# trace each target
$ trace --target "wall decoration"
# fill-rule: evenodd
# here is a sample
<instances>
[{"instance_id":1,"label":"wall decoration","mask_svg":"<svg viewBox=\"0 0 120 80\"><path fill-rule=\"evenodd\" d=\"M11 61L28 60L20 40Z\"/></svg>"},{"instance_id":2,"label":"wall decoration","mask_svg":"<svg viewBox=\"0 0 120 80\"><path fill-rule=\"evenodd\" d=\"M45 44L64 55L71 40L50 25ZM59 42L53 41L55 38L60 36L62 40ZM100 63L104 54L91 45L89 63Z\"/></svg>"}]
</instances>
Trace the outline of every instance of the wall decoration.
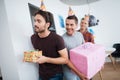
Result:
<instances>
[{"instance_id":1,"label":"wall decoration","mask_svg":"<svg viewBox=\"0 0 120 80\"><path fill-rule=\"evenodd\" d=\"M88 32L89 32L94 35L95 33L92 28L88 28Z\"/></svg>"},{"instance_id":2,"label":"wall decoration","mask_svg":"<svg viewBox=\"0 0 120 80\"><path fill-rule=\"evenodd\" d=\"M99 20L97 19L96 18L94 15L87 14L89 15L85 15L84 19L88 21L89 21L89 27L90 27L98 25Z\"/></svg>"},{"instance_id":3,"label":"wall decoration","mask_svg":"<svg viewBox=\"0 0 120 80\"><path fill-rule=\"evenodd\" d=\"M97 20L95 16L91 15L89 15L89 27L90 27L98 25L99 20L98 19Z\"/></svg>"},{"instance_id":4,"label":"wall decoration","mask_svg":"<svg viewBox=\"0 0 120 80\"><path fill-rule=\"evenodd\" d=\"M64 21L64 20L63 16L59 15L58 16L58 17L60 25L61 28L65 28Z\"/></svg>"}]
</instances>

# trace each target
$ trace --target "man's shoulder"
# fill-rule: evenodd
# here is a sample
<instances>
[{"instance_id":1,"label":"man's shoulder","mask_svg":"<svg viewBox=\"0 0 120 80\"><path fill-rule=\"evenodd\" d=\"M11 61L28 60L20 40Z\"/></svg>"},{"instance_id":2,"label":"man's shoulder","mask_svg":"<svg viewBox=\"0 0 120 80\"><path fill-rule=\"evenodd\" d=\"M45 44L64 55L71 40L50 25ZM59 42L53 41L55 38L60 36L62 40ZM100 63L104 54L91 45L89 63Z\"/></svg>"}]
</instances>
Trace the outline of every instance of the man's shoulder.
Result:
<instances>
[{"instance_id":1,"label":"man's shoulder","mask_svg":"<svg viewBox=\"0 0 120 80\"><path fill-rule=\"evenodd\" d=\"M88 31L87 32L88 35L94 35Z\"/></svg>"},{"instance_id":2,"label":"man's shoulder","mask_svg":"<svg viewBox=\"0 0 120 80\"><path fill-rule=\"evenodd\" d=\"M32 34L31 37L36 37L38 35L36 34Z\"/></svg>"},{"instance_id":3,"label":"man's shoulder","mask_svg":"<svg viewBox=\"0 0 120 80\"><path fill-rule=\"evenodd\" d=\"M63 37L58 34L54 32L51 32L52 38L58 39Z\"/></svg>"},{"instance_id":4,"label":"man's shoulder","mask_svg":"<svg viewBox=\"0 0 120 80\"><path fill-rule=\"evenodd\" d=\"M31 37L31 39L35 39L39 36L36 34L32 34Z\"/></svg>"},{"instance_id":5,"label":"man's shoulder","mask_svg":"<svg viewBox=\"0 0 120 80\"><path fill-rule=\"evenodd\" d=\"M82 35L82 33L80 32L75 32L75 34L79 36L80 35Z\"/></svg>"},{"instance_id":6,"label":"man's shoulder","mask_svg":"<svg viewBox=\"0 0 120 80\"><path fill-rule=\"evenodd\" d=\"M62 37L66 36L66 34L65 32L62 36Z\"/></svg>"},{"instance_id":7,"label":"man's shoulder","mask_svg":"<svg viewBox=\"0 0 120 80\"><path fill-rule=\"evenodd\" d=\"M68 35L65 33L62 35L63 39L68 38Z\"/></svg>"},{"instance_id":8,"label":"man's shoulder","mask_svg":"<svg viewBox=\"0 0 120 80\"><path fill-rule=\"evenodd\" d=\"M54 32L51 32L51 35L61 37L60 35Z\"/></svg>"}]
</instances>

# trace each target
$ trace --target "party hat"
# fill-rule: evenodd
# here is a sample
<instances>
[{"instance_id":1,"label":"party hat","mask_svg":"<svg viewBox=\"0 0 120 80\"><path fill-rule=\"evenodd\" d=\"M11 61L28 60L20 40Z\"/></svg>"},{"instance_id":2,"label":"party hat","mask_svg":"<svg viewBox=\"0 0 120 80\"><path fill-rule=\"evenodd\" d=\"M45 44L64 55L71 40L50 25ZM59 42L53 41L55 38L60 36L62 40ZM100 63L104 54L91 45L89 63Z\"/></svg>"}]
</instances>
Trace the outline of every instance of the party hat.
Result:
<instances>
[{"instance_id":1,"label":"party hat","mask_svg":"<svg viewBox=\"0 0 120 80\"><path fill-rule=\"evenodd\" d=\"M41 0L41 4L40 8L41 10L46 11L46 8L44 4L43 0Z\"/></svg>"},{"instance_id":2,"label":"party hat","mask_svg":"<svg viewBox=\"0 0 120 80\"><path fill-rule=\"evenodd\" d=\"M74 11L72 9L70 5L69 7L68 16L75 15Z\"/></svg>"}]
</instances>

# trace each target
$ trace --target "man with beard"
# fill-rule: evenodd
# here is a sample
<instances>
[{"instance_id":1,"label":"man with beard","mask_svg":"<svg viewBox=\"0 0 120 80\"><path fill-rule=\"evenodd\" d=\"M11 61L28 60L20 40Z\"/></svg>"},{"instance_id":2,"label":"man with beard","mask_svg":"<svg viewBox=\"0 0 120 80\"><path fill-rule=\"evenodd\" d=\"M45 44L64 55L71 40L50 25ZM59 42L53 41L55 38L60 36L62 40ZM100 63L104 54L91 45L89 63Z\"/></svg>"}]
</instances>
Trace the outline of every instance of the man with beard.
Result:
<instances>
[{"instance_id":1,"label":"man with beard","mask_svg":"<svg viewBox=\"0 0 120 80\"><path fill-rule=\"evenodd\" d=\"M63 38L55 33L50 31L49 28L51 25L51 21L50 21L48 12L39 10L39 11L35 13L34 20L35 31L36 33L31 36L31 41L33 45L34 48L43 52L42 53L43 56L39 57L39 58L36 63L39 63L39 80L63 80L63 75L62 64L67 64L68 62L68 54L64 44Z\"/></svg>"}]
</instances>

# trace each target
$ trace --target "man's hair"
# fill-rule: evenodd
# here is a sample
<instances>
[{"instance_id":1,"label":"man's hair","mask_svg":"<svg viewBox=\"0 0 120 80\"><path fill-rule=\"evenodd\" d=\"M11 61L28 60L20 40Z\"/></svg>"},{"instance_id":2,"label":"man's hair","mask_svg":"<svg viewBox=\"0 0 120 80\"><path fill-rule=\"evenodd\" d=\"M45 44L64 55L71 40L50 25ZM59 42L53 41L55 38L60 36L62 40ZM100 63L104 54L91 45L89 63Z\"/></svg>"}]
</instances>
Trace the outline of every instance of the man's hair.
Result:
<instances>
[{"instance_id":1,"label":"man's hair","mask_svg":"<svg viewBox=\"0 0 120 80\"><path fill-rule=\"evenodd\" d=\"M78 18L74 15L70 16L69 16L65 19L71 19L75 20L75 23L78 24Z\"/></svg>"},{"instance_id":2,"label":"man's hair","mask_svg":"<svg viewBox=\"0 0 120 80\"><path fill-rule=\"evenodd\" d=\"M50 27L51 27L54 20L53 19L53 14L52 13L47 11L48 17L49 17Z\"/></svg>"},{"instance_id":3,"label":"man's hair","mask_svg":"<svg viewBox=\"0 0 120 80\"><path fill-rule=\"evenodd\" d=\"M83 17L81 20L85 20Z\"/></svg>"},{"instance_id":4,"label":"man's hair","mask_svg":"<svg viewBox=\"0 0 120 80\"><path fill-rule=\"evenodd\" d=\"M50 26L48 27L50 27L52 23L51 20L51 15L53 14L47 11L38 10L35 14L34 16L36 16L38 14L42 16L45 20L45 21L50 23Z\"/></svg>"}]
</instances>

